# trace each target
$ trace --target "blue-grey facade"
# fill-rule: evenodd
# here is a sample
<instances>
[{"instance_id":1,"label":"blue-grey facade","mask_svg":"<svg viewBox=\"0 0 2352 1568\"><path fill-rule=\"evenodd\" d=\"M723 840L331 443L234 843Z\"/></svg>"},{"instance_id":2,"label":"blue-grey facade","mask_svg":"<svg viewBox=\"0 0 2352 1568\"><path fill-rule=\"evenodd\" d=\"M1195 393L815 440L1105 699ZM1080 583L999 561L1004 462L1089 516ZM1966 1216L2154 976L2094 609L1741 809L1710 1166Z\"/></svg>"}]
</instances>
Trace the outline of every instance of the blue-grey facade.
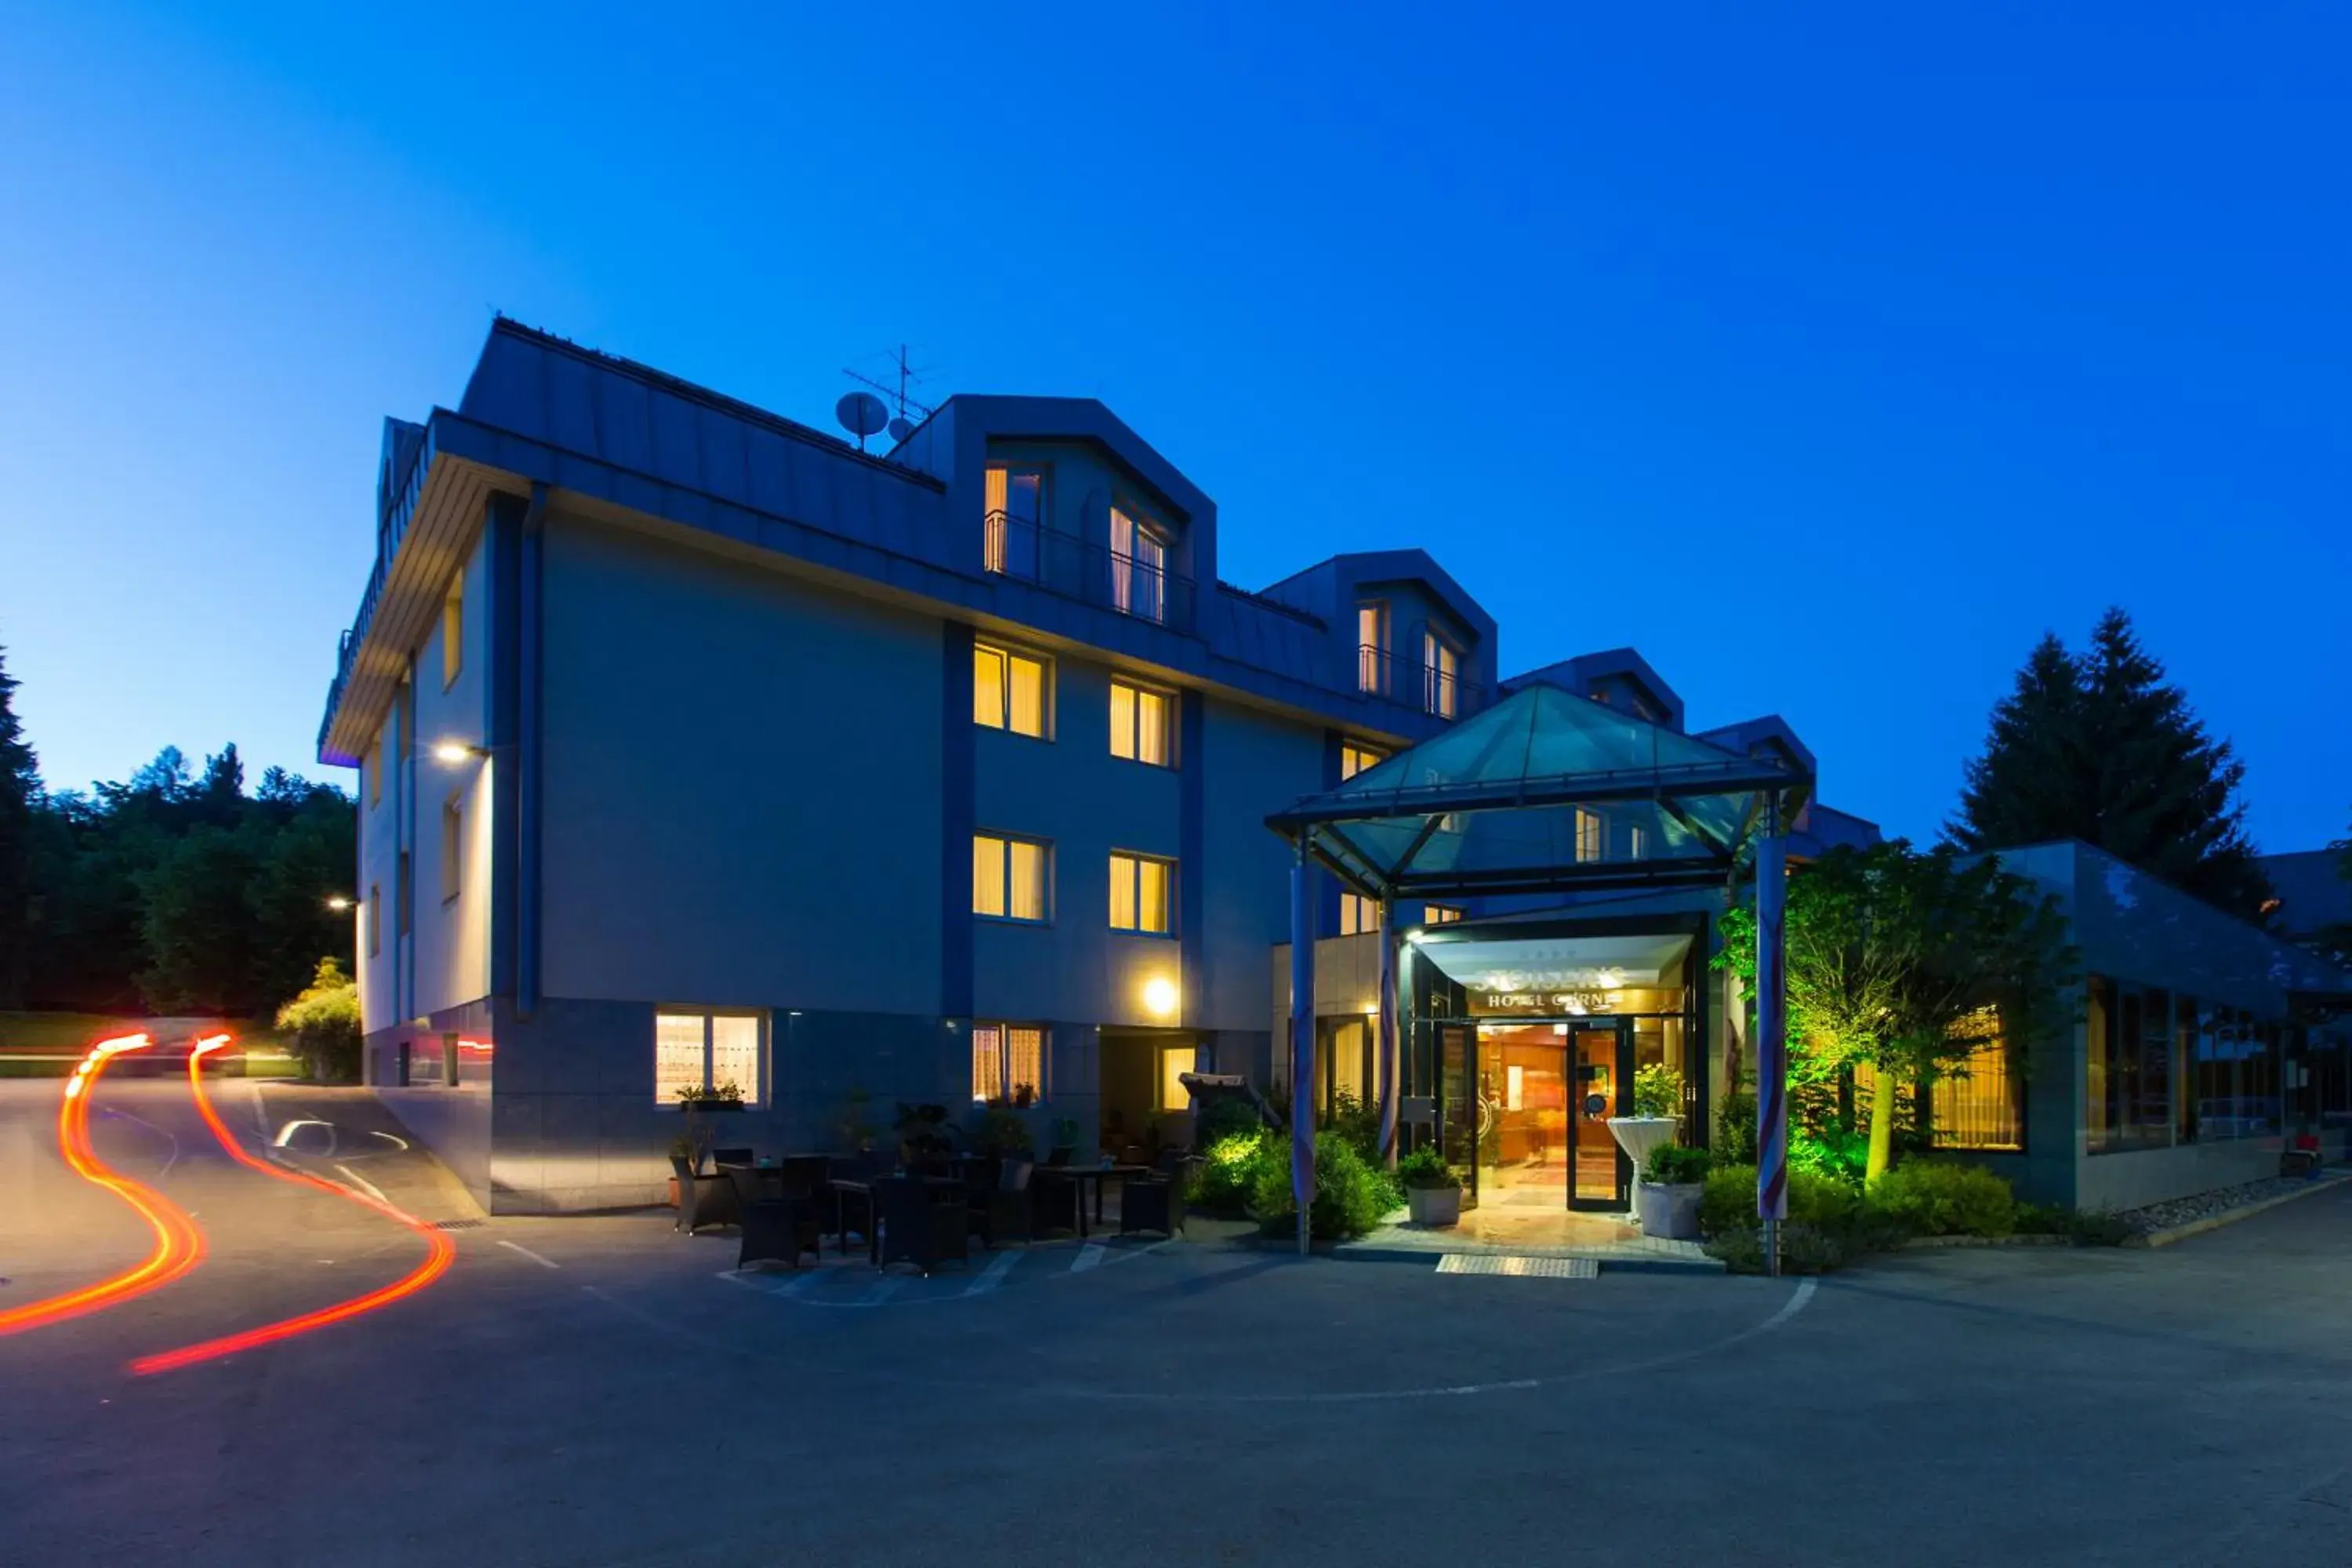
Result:
<instances>
[{"instance_id":1,"label":"blue-grey facade","mask_svg":"<svg viewBox=\"0 0 2352 1568\"><path fill-rule=\"evenodd\" d=\"M845 1116L887 1124L896 1101L967 1102L980 1080L975 1041L1037 1040L1034 1121L1075 1121L1084 1149L1165 1110L1176 1066L1269 1069L1267 949L1286 932L1286 849L1263 826L1270 807L1335 781L1348 756L1424 739L1498 691L1493 619L1421 551L1345 555L1255 594L1219 581L1215 503L1096 401L958 395L886 456L500 320L456 407L385 426L375 565L339 661L319 740L322 761L362 768L359 955L368 1080L492 1208L505 1212L610 1207L657 1199L679 1116L660 1093L696 1026L707 1079L757 1026L750 1108L724 1114L719 1141L773 1149L835 1146ZM1013 842L1043 855L1043 904L1028 860L988 858ZM1362 646L1363 606L1381 607L1379 646Z\"/></svg>"}]
</instances>

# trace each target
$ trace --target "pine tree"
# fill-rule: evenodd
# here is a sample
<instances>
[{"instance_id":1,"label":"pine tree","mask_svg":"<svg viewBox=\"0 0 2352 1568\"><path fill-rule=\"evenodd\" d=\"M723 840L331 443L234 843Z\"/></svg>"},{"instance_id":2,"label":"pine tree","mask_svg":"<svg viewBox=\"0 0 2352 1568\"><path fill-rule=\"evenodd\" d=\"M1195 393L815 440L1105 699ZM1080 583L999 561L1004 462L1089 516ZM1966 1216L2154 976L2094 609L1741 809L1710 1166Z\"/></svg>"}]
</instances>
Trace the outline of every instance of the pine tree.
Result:
<instances>
[{"instance_id":1,"label":"pine tree","mask_svg":"<svg viewBox=\"0 0 2352 1568\"><path fill-rule=\"evenodd\" d=\"M0 648L0 1009L21 1008L28 976L32 923L31 858L35 807L40 790L36 754L22 738L20 722L13 711L13 697L18 683L5 672L5 648Z\"/></svg>"},{"instance_id":2,"label":"pine tree","mask_svg":"<svg viewBox=\"0 0 2352 1568\"><path fill-rule=\"evenodd\" d=\"M2051 635L2036 647L2011 695L1995 708L1984 754L1968 763L1959 815L1946 827L1948 839L1964 848L1991 849L2071 837L2087 842L2223 909L2254 919L2269 891L2243 828L2243 806L2236 795L2244 771L2228 742L2211 737L2157 659L2141 645L2124 610L2113 608L2101 617L2085 653L2073 656Z\"/></svg>"}]
</instances>

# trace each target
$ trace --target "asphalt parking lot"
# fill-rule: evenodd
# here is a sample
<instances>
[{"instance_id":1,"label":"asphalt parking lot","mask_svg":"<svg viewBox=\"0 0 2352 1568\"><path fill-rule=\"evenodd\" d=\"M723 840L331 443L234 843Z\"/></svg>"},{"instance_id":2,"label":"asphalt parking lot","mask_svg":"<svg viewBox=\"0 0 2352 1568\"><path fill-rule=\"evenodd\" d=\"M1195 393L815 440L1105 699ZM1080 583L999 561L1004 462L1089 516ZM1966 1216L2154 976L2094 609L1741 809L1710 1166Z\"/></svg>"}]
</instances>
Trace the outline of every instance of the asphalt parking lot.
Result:
<instances>
[{"instance_id":1,"label":"asphalt parking lot","mask_svg":"<svg viewBox=\"0 0 2352 1568\"><path fill-rule=\"evenodd\" d=\"M417 1237L357 1205L254 1173L213 1149L181 1083L105 1084L91 1125L100 1153L187 1207L211 1245L184 1280L110 1310L0 1339L0 1563L720 1564L724 1563L1362 1563L1426 1552L1468 1563L1634 1558L1658 1563L2352 1563L2352 1191L2338 1187L2165 1251L2009 1250L1916 1254L1818 1283L1609 1274L1596 1279L1489 1278L1194 1244L1052 1245L892 1285L860 1262L733 1278L731 1237L675 1236L665 1215L492 1220L455 1229L456 1266L415 1297L229 1358L143 1377L125 1369L142 1355L348 1298L415 1267ZM0 1309L135 1260L146 1238L115 1200L67 1173L47 1143L55 1086L0 1083ZM273 1144L293 1120L353 1124L354 1136L312 1152L425 1213L447 1195L429 1164L375 1138L358 1111L242 1087L221 1096L239 1137Z\"/></svg>"}]
</instances>

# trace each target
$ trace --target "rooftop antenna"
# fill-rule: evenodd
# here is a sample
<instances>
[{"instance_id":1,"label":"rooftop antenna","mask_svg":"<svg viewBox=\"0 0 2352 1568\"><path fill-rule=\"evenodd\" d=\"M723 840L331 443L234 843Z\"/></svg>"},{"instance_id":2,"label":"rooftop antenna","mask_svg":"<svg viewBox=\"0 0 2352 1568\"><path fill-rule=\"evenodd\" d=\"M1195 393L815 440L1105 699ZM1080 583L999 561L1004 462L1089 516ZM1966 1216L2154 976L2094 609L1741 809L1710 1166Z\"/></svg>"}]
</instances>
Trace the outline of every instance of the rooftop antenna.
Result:
<instances>
[{"instance_id":1,"label":"rooftop antenna","mask_svg":"<svg viewBox=\"0 0 2352 1568\"><path fill-rule=\"evenodd\" d=\"M894 443L903 442L919 422L929 417L934 409L908 395L909 384L919 384L922 375L909 363L908 346L902 343L891 357L897 383L896 386L845 367L842 374L894 400L896 412L884 411L887 422L875 426L876 431L886 429ZM855 394L851 396L871 396L866 394ZM850 398L842 400L845 407Z\"/></svg>"}]
</instances>

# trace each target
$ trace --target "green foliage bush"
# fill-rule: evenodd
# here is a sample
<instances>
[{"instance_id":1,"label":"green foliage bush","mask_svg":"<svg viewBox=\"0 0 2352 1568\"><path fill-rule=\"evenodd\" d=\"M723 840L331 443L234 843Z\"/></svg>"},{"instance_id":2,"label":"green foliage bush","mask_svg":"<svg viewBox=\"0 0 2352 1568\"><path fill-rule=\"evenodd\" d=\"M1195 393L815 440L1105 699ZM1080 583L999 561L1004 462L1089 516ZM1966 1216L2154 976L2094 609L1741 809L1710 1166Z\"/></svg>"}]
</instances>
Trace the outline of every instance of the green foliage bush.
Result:
<instances>
[{"instance_id":1,"label":"green foliage bush","mask_svg":"<svg viewBox=\"0 0 2352 1568\"><path fill-rule=\"evenodd\" d=\"M1028 1159L1034 1154L1034 1137L1028 1121L1019 1110L998 1104L983 1108L975 1119L971 1132L972 1146L982 1153L1011 1159Z\"/></svg>"},{"instance_id":2,"label":"green foliage bush","mask_svg":"<svg viewBox=\"0 0 2352 1568\"><path fill-rule=\"evenodd\" d=\"M1202 1157L1187 1167L1185 1198L1192 1207L1204 1214L1227 1218L1244 1217L1256 1181L1258 1165L1276 1136L1263 1127L1227 1132L1202 1146ZM1286 1158L1281 1163L1286 1180Z\"/></svg>"},{"instance_id":3,"label":"green foliage bush","mask_svg":"<svg viewBox=\"0 0 2352 1568\"><path fill-rule=\"evenodd\" d=\"M1839 1267L1856 1255L1899 1246L1908 1233L1904 1221L1870 1203L1852 1183L1791 1166L1789 1180L1787 1220L1781 1227L1783 1266L1795 1272L1819 1272ZM1753 1164L1718 1165L1709 1172L1700 1203L1699 1223L1710 1250L1738 1272L1750 1261L1760 1270L1762 1258L1760 1226L1755 1213L1757 1169Z\"/></svg>"},{"instance_id":4,"label":"green foliage bush","mask_svg":"<svg viewBox=\"0 0 2352 1568\"><path fill-rule=\"evenodd\" d=\"M279 1030L291 1032L294 1054L302 1061L306 1076L317 1081L351 1081L359 1079L361 1057L361 1014L356 984L333 957L319 960L310 985L278 1009L274 1022Z\"/></svg>"},{"instance_id":5,"label":"green foliage bush","mask_svg":"<svg viewBox=\"0 0 2352 1568\"><path fill-rule=\"evenodd\" d=\"M1219 1095L1196 1114L1195 1147L1204 1151L1235 1134L1253 1137L1263 1130L1263 1122L1255 1108L1246 1099L1237 1095Z\"/></svg>"},{"instance_id":6,"label":"green foliage bush","mask_svg":"<svg viewBox=\"0 0 2352 1568\"><path fill-rule=\"evenodd\" d=\"M1638 1117L1657 1118L1680 1116L1683 1108L1684 1086L1681 1073L1663 1063L1654 1063L1637 1069L1633 1081L1633 1114Z\"/></svg>"},{"instance_id":7,"label":"green foliage bush","mask_svg":"<svg viewBox=\"0 0 2352 1568\"><path fill-rule=\"evenodd\" d=\"M1916 1235L2004 1237L2016 1230L2016 1205L2009 1184L1990 1172L1965 1164L1914 1160L1889 1169L1869 1191L1871 1204Z\"/></svg>"},{"instance_id":8,"label":"green foliage bush","mask_svg":"<svg viewBox=\"0 0 2352 1568\"><path fill-rule=\"evenodd\" d=\"M1440 1189L1460 1186L1460 1178L1434 1145L1425 1145L1401 1157L1395 1174L1406 1189Z\"/></svg>"},{"instance_id":9,"label":"green foliage bush","mask_svg":"<svg viewBox=\"0 0 2352 1568\"><path fill-rule=\"evenodd\" d=\"M1318 1239L1348 1239L1366 1234L1395 1205L1395 1185L1388 1173L1370 1165L1348 1139L1333 1130L1318 1134L1316 1141L1316 1189L1308 1217L1310 1236ZM1253 1163L1254 1183L1249 1211L1269 1233L1281 1233L1296 1227L1287 1140L1268 1136Z\"/></svg>"},{"instance_id":10,"label":"green foliage bush","mask_svg":"<svg viewBox=\"0 0 2352 1568\"><path fill-rule=\"evenodd\" d=\"M1712 1165L1712 1159L1708 1150L1668 1142L1652 1151L1643 1176L1650 1184L1666 1185L1698 1184L1706 1181Z\"/></svg>"},{"instance_id":11,"label":"green foliage bush","mask_svg":"<svg viewBox=\"0 0 2352 1568\"><path fill-rule=\"evenodd\" d=\"M1351 1091L1343 1088L1334 1092L1332 1110L1327 1123L1327 1130L1345 1139L1367 1165L1381 1165L1380 1148L1381 1128L1378 1106L1361 1100Z\"/></svg>"},{"instance_id":12,"label":"green foliage bush","mask_svg":"<svg viewBox=\"0 0 2352 1568\"><path fill-rule=\"evenodd\" d=\"M1757 1159L1757 1103L1753 1093L1737 1091L1726 1094L1718 1106L1714 1149L1717 1158L1723 1162L1753 1165Z\"/></svg>"}]
</instances>

